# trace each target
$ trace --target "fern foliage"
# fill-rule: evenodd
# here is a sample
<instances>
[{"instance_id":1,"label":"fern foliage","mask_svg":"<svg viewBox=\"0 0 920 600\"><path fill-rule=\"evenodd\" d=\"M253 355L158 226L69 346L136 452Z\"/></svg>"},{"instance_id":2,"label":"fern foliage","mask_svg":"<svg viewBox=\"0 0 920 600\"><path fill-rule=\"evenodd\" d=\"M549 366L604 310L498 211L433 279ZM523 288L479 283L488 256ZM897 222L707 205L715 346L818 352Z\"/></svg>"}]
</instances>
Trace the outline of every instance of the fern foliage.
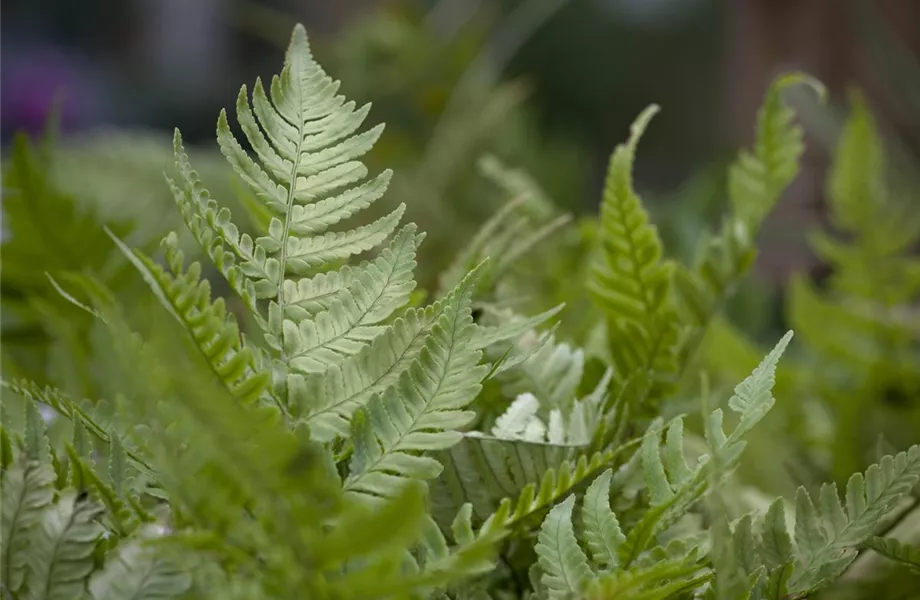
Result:
<instances>
[{"instance_id":1,"label":"fern foliage","mask_svg":"<svg viewBox=\"0 0 920 600\"><path fill-rule=\"evenodd\" d=\"M600 217L602 258L592 273L589 289L608 315L610 344L616 371L622 377L634 372L649 372L653 374L652 395L668 394L674 390L677 367L673 350L677 342L678 326L676 316L671 307L671 283L674 265L663 258L662 244L655 227L651 224L632 183L632 170L638 142L658 107L653 105L644 111L633 125L629 142L618 147L612 155L605 185Z\"/></svg>"},{"instance_id":2,"label":"fern foliage","mask_svg":"<svg viewBox=\"0 0 920 600\"><path fill-rule=\"evenodd\" d=\"M487 223L441 279L441 288L427 304L413 274L424 237L413 224L400 225L403 206L369 223L360 219L388 188L391 172L370 175L362 160L381 134L382 126L360 131L371 107L348 101L312 56L305 31L295 27L280 74L239 93L234 126L225 111L218 118L217 137L222 154L244 185L254 223L237 225L226 203L210 196L176 131L173 167L166 184L194 241L236 298L216 298L201 262L187 261L175 232L164 237L162 261L131 245L119 229L105 235L150 290L155 308L121 299L106 279L90 272L52 274L54 292L83 311L98 344L112 356L106 372L106 400L15 377L5 382L0 445L2 476L2 594L4 599L394 599L481 600L505 598L553 599L804 598L830 585L866 548L916 568L915 549L879 536L879 525L920 480L920 447L897 452L849 479L842 501L834 484L797 492L793 519L782 498L736 519L724 501L751 434L773 408L777 366L793 335L786 334L720 407L712 410L704 393L699 421L678 413L678 401L695 401L694 388L684 384L694 346L754 258L753 236L796 172L804 142L781 91L805 76L780 77L767 92L753 149L741 153L728 174L732 213L690 268L669 259L633 185L637 144L658 107L645 110L610 160L586 290L603 315L589 338L573 343L552 320L564 312L552 302L531 314L513 299L510 273L550 240L568 217L556 217L533 179L490 158L484 172L515 198ZM860 236L865 214L859 199L882 189L870 124L864 115L849 124L834 177L839 226ZM857 264L857 252L825 239L821 247L844 264ZM904 298L887 290L865 298L893 306ZM851 146L869 144L871 161L863 168ZM880 244L879 257L898 253Z\"/></svg>"},{"instance_id":3,"label":"fern foliage","mask_svg":"<svg viewBox=\"0 0 920 600\"><path fill-rule=\"evenodd\" d=\"M770 598L785 594L804 597L837 578L854 560L861 545L871 539L880 521L920 479L920 447L914 446L907 451L884 458L865 472L854 474L846 485L845 502L841 503L836 486L832 483L822 486L817 497L813 497L802 487L796 494L794 528L789 530L782 500L775 501L760 524L761 535L754 534L750 516L745 517L735 528L736 543L742 554L761 557L746 562L746 566L754 583L753 589L757 598ZM899 547L891 546L891 551L898 552ZM879 547L890 548L882 542Z\"/></svg>"}]
</instances>

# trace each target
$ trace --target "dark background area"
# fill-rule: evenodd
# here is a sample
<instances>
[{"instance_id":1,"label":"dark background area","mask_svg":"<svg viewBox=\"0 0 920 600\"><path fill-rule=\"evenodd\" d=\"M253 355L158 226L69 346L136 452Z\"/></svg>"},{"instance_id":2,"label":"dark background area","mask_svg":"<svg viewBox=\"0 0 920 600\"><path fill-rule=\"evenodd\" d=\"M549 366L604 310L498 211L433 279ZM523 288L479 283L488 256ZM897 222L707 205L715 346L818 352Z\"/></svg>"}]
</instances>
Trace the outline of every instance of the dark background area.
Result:
<instances>
[{"instance_id":1,"label":"dark background area","mask_svg":"<svg viewBox=\"0 0 920 600\"><path fill-rule=\"evenodd\" d=\"M857 85L865 91L886 133L907 161L920 154L920 4L914 0L444 0L433 1L211 0L7 0L2 14L2 134L5 142L16 129L40 130L55 96L60 101L64 134L107 126L169 131L178 126L190 142L213 144L213 124L219 109L232 103L240 83L272 73L294 21L305 23L318 58L360 100L368 89L382 96L380 120L401 121L420 140L430 134L427 122L388 104L381 87L416 89L419 82L401 78L407 64L430 61L424 76L437 82L440 70L463 72L478 59L496 80L520 79L528 91L525 103L538 132L533 144L558 137L580 152L571 176L584 184L560 200L577 211L593 211L608 153L625 135L628 124L647 103L656 102L664 107L644 142L636 176L642 188L665 196L698 174L732 156L738 146L749 142L763 91L774 74L791 69L805 70L828 85L830 102L820 111L810 96L800 101L810 138L803 172L766 231L760 272L778 282L811 261L802 233L821 219L821 191L836 115L845 109L847 87ZM437 114L449 100L458 77L446 78L424 94L429 110ZM427 44L406 50L392 19L424 32ZM451 49L453 64L443 61L442 49Z\"/></svg>"}]
</instances>

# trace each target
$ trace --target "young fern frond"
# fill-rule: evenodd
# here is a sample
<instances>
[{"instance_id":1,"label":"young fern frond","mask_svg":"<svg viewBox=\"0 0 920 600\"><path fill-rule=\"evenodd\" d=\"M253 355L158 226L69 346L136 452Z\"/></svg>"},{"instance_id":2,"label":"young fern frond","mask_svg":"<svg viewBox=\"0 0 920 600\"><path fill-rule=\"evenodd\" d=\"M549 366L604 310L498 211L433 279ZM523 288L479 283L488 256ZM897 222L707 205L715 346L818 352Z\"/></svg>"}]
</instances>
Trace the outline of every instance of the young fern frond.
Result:
<instances>
[{"instance_id":1,"label":"young fern frond","mask_svg":"<svg viewBox=\"0 0 920 600\"><path fill-rule=\"evenodd\" d=\"M824 86L814 79L801 73L792 73L780 76L769 86L763 105L758 113L756 139L753 149L741 152L729 171L728 193L735 215L750 230L756 230L769 210L775 205L783 191L794 178L798 170L798 161L804 150L803 131L801 127L793 124L796 112L783 101L782 93L785 88L802 83L811 86L822 100L825 94Z\"/></svg>"},{"instance_id":2,"label":"young fern frond","mask_svg":"<svg viewBox=\"0 0 920 600\"><path fill-rule=\"evenodd\" d=\"M617 147L611 158L601 206L600 223L601 258L591 272L588 288L595 300L607 312L610 347L618 378L624 378L635 372L652 372L654 381L649 394L655 399L674 390L674 376L677 370L674 351L678 338L678 324L671 303L671 281L674 264L662 258L663 248L656 228L651 223L632 184L632 168L639 139L659 107L652 105L638 117L632 127L628 142Z\"/></svg>"},{"instance_id":3,"label":"young fern frond","mask_svg":"<svg viewBox=\"0 0 920 600\"><path fill-rule=\"evenodd\" d=\"M802 128L794 123L795 111L783 100L782 93L788 87L799 84L810 85L823 100L824 90L820 83L800 72L779 76L769 87L759 113L755 142L752 150L742 150L729 170L729 195L733 211L724 218L718 236L705 236L691 267L678 266L675 275L675 291L682 313L682 319L695 331L683 349L681 364L685 367L709 324L732 295L755 261L757 254L755 242L764 218L775 207L784 191L796 175L804 148Z\"/></svg>"},{"instance_id":4,"label":"young fern frond","mask_svg":"<svg viewBox=\"0 0 920 600\"><path fill-rule=\"evenodd\" d=\"M835 484L823 485L818 498L818 510L807 492L801 487L796 495L796 518L795 537L799 553L799 559L796 572L791 581L792 590L810 591L826 581L837 577L855 558L856 554L848 550L861 544L872 535L879 522L895 505L906 494L920 481L920 445L893 456L886 456L877 464L870 466L864 475L856 472L847 482L845 506L841 505Z\"/></svg>"},{"instance_id":5,"label":"young fern frond","mask_svg":"<svg viewBox=\"0 0 920 600\"><path fill-rule=\"evenodd\" d=\"M257 371L251 349L243 347L238 326L233 315L227 311L224 300L219 298L212 302L209 281L201 279L201 265L195 261L185 270L183 253L177 247L175 234L170 234L164 241L168 271L139 251L130 249L119 240L113 237L117 245L141 273L165 308L185 327L217 377L239 401L247 403L258 399L269 385L269 374Z\"/></svg>"}]
</instances>

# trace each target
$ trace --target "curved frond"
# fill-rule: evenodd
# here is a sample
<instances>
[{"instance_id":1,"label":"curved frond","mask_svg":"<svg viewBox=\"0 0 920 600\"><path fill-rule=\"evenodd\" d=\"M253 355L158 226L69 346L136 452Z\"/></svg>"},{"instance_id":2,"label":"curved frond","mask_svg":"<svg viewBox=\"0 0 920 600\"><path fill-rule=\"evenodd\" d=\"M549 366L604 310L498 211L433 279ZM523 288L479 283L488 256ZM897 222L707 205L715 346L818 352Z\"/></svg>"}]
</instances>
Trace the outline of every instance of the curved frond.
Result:
<instances>
[{"instance_id":1,"label":"curved frond","mask_svg":"<svg viewBox=\"0 0 920 600\"><path fill-rule=\"evenodd\" d=\"M609 340L618 378L625 378L635 372L652 372L654 381L650 394L655 397L673 390L677 367L674 352L678 337L676 317L670 304L673 263L662 258L663 248L656 228L651 223L632 184L632 169L638 142L650 120L659 109L653 104L643 112L633 124L629 141L618 146L611 157L601 206L600 225L600 239L602 250L599 261L592 269L588 287L594 299L607 314L609 325Z\"/></svg>"},{"instance_id":2,"label":"curved frond","mask_svg":"<svg viewBox=\"0 0 920 600\"><path fill-rule=\"evenodd\" d=\"M222 297L212 302L210 284L206 279L202 279L200 263L194 262L185 270L183 253L175 246L175 236L171 234L164 241L169 272L140 252L131 250L116 238L112 237L122 251L137 268L163 305L187 330L217 377L231 392L235 397L244 402L254 402L266 388L269 382L269 374L257 371L251 349L243 347L238 326L233 315L227 309Z\"/></svg>"},{"instance_id":3,"label":"curved frond","mask_svg":"<svg viewBox=\"0 0 920 600\"><path fill-rule=\"evenodd\" d=\"M749 229L756 229L768 211L774 206L782 192L795 176L798 169L798 161L804 149L802 127L793 124L795 113L782 98L783 89L803 82L812 87L822 99L825 94L824 87L816 80L799 72L780 76L769 88L763 105L758 113L756 140L754 147L749 151L742 151L729 172L729 196L735 213Z\"/></svg>"}]
</instances>

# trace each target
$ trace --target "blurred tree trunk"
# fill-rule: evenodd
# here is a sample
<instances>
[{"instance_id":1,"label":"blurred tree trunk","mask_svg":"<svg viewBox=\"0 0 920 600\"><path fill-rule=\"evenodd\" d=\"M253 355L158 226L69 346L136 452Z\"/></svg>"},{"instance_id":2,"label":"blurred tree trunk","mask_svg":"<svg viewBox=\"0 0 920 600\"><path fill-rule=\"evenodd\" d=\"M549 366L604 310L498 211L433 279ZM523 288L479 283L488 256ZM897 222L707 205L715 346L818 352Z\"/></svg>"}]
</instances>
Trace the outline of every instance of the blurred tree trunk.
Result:
<instances>
[{"instance_id":1,"label":"blurred tree trunk","mask_svg":"<svg viewBox=\"0 0 920 600\"><path fill-rule=\"evenodd\" d=\"M918 124L920 117L920 72L917 61L920 3L916 0L732 0L729 4L729 33L728 98L730 135L735 144L749 144L752 139L752 127L766 84L781 71L802 70L820 79L827 86L831 105L845 107L847 87L853 83L862 89L880 120L892 131L901 135L905 144L919 143ZM782 282L794 271L818 267L804 240L805 231L822 221L823 185L830 154L816 140L810 139L800 175L766 226L759 269L771 280ZM919 76L911 81L912 70Z\"/></svg>"}]
</instances>

